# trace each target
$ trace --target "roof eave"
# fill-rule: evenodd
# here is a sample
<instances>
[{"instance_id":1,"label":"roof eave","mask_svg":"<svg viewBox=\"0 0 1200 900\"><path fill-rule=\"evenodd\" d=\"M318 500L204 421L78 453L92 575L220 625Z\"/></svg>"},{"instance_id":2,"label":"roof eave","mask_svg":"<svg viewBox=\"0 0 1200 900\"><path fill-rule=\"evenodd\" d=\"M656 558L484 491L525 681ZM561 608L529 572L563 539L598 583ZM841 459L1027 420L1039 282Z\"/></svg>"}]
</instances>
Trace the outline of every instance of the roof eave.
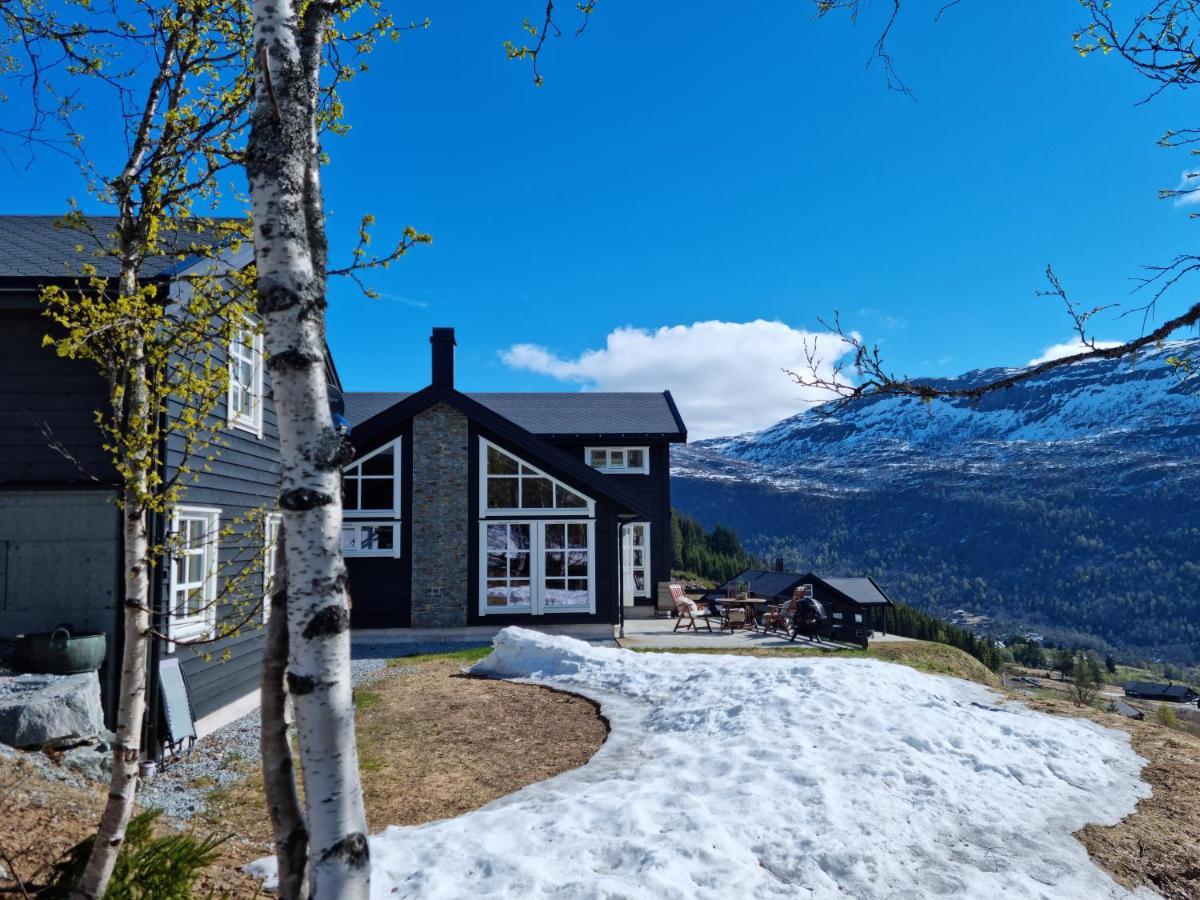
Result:
<instances>
[{"instance_id":1,"label":"roof eave","mask_svg":"<svg viewBox=\"0 0 1200 900\"><path fill-rule=\"evenodd\" d=\"M351 437L366 432L368 445L372 439L397 429L407 420L437 402L445 402L472 419L520 446L525 445L559 469L570 473L573 480L586 487L589 492L607 498L618 507L618 515L625 511L636 519L649 517L649 511L642 508L640 500L627 492L609 478L562 450L546 442L545 437L530 432L506 417L453 388L431 385L401 400L351 429Z\"/></svg>"}]
</instances>

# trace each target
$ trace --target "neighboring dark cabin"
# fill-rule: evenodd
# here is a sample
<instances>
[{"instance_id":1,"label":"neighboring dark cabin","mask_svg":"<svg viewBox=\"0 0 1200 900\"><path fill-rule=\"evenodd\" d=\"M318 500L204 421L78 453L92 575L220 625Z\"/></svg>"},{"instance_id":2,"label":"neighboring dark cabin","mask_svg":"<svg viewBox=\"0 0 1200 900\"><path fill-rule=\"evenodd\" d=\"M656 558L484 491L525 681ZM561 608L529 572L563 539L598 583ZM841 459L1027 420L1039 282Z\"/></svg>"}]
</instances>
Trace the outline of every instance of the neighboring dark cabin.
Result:
<instances>
[{"instance_id":1,"label":"neighboring dark cabin","mask_svg":"<svg viewBox=\"0 0 1200 900\"><path fill-rule=\"evenodd\" d=\"M1180 703L1195 703L1200 697L1197 692L1187 685L1175 684L1167 684L1139 681L1131 681L1124 684L1124 692L1126 696L1141 699Z\"/></svg>"},{"instance_id":2,"label":"neighboring dark cabin","mask_svg":"<svg viewBox=\"0 0 1200 900\"><path fill-rule=\"evenodd\" d=\"M100 673L105 711L111 723L121 654L122 528L115 502L118 484L94 421L94 411L107 403L107 388L90 363L59 358L41 339L53 326L43 314L38 292L46 284L74 287L72 275L85 262L97 265L100 276L116 275L114 261L77 252L77 245L93 246L91 237L61 226L56 216L0 216L0 611L0 637L51 630L68 622L76 632L102 632L108 636L108 657ZM238 348L244 357L241 413L231 416L232 393L216 410L225 425L220 456L188 486L174 514L150 516L151 542L160 543L172 529L209 529L200 554L207 597L222 597L226 579L239 577L254 556L243 590L250 592L265 582L258 560L266 535L261 517L251 525L244 517L253 510L274 509L279 481L278 433L260 339L250 338ZM254 707L263 643L258 611L241 634L197 649L156 641L151 659L177 655L188 684L193 711L201 734ZM215 615L176 616L171 601L197 587L184 581L184 567L167 563L156 567L151 599L173 637L189 638L234 613L227 604L217 605ZM188 254L195 234L184 234L174 250L143 264L141 282L156 285L164 300L200 267L209 272L212 260ZM147 749L157 747L162 727L161 709L153 702L147 720ZM180 439L173 435L164 455L167 479L174 475L181 458ZM222 253L220 263L236 269L252 260L249 246L236 253ZM98 236L112 232L114 219L94 216L89 222ZM152 661L148 695L157 699L156 669ZM228 363L230 347L213 353L221 364ZM327 367L332 387L339 387L330 359ZM217 537L217 529L233 525L235 534Z\"/></svg>"},{"instance_id":3,"label":"neighboring dark cabin","mask_svg":"<svg viewBox=\"0 0 1200 900\"><path fill-rule=\"evenodd\" d=\"M882 588L870 577L848 578L821 577L811 573L804 574L750 569L744 571L704 596L707 601L723 598L744 581L751 596L785 602L792 598L796 588L812 584L814 598L822 604L829 618L822 634L833 639L866 646L872 631L887 634L887 610L895 604Z\"/></svg>"}]
</instances>

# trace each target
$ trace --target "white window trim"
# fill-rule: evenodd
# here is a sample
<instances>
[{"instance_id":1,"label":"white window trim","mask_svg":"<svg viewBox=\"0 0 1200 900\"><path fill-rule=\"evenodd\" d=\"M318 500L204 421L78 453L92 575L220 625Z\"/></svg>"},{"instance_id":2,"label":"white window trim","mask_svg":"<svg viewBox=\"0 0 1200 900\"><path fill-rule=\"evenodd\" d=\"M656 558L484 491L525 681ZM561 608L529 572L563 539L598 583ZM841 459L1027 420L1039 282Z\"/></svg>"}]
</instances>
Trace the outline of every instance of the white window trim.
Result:
<instances>
[{"instance_id":1,"label":"white window trim","mask_svg":"<svg viewBox=\"0 0 1200 900\"><path fill-rule=\"evenodd\" d=\"M215 630L216 620L217 578L220 546L219 537L221 509L212 507L181 506L174 509L172 515L172 534L179 534L181 520L185 518L205 518L208 522L206 546L207 563L204 586L204 608L199 614L192 616L176 616L177 564L173 554L170 563L168 606L168 636L170 640L189 640L204 636ZM173 652L174 648L170 647L168 652Z\"/></svg>"},{"instance_id":2,"label":"white window trim","mask_svg":"<svg viewBox=\"0 0 1200 900\"><path fill-rule=\"evenodd\" d=\"M262 567L263 579L263 595L261 621L264 626L268 623L270 612L270 583L275 574L275 547L271 535L273 529L277 538L282 522L282 514L277 512L267 513L264 522L264 554Z\"/></svg>"},{"instance_id":3,"label":"white window trim","mask_svg":"<svg viewBox=\"0 0 1200 900\"><path fill-rule=\"evenodd\" d=\"M595 501L581 491L550 475L511 452L481 437L479 441L479 479L478 502L481 518L504 517L510 519L526 519L532 516L565 517L595 517ZM583 498L586 503L585 507L577 508L560 508L556 507L534 508L488 508L487 503L488 483L487 460L487 451L490 446L530 468L539 477L547 479L556 487L560 487Z\"/></svg>"},{"instance_id":4,"label":"white window trim","mask_svg":"<svg viewBox=\"0 0 1200 900\"><path fill-rule=\"evenodd\" d=\"M264 365L263 336L250 321L240 327L227 348L228 357L229 385L227 395L227 415L229 427L250 432L260 439L263 437L263 371ZM235 352L240 343L238 338L245 329L251 329L250 351L252 356L253 378L251 412L249 416L235 411L234 394L237 387L235 380Z\"/></svg>"},{"instance_id":5,"label":"white window trim","mask_svg":"<svg viewBox=\"0 0 1200 900\"><path fill-rule=\"evenodd\" d=\"M402 542L401 528L402 523L398 520L379 518L373 519L343 519L342 525L339 531L339 543L341 539L341 532L348 528L354 528L358 531L365 527L380 526L393 526L393 545L391 549L358 550L342 549L343 556L349 558L366 558L371 557L394 558L401 558Z\"/></svg>"},{"instance_id":6,"label":"white window trim","mask_svg":"<svg viewBox=\"0 0 1200 900\"><path fill-rule=\"evenodd\" d=\"M343 518L370 518L378 520L390 514L398 523L402 515L401 511L402 499L401 478L402 466L401 461L402 439L398 438L385 444L356 460L344 468L343 477L356 468L360 468L363 463L391 448L393 452L393 505L391 509L367 510L343 510ZM386 476L364 476L360 474L352 477L371 479L381 479Z\"/></svg>"},{"instance_id":7,"label":"white window trim","mask_svg":"<svg viewBox=\"0 0 1200 900\"><path fill-rule=\"evenodd\" d=\"M595 519L589 519L584 522L577 519L510 519L501 522L488 520L479 522L479 590L478 603L480 616L543 615L594 615L596 610L596 585L597 569L595 551ZM486 605L487 593L487 526L500 524L529 525L531 534L530 563L531 606L527 608L490 608ZM544 526L556 524L566 525L587 524L588 578L588 607L546 607L544 603L544 567L545 563Z\"/></svg>"},{"instance_id":8,"label":"white window trim","mask_svg":"<svg viewBox=\"0 0 1200 900\"><path fill-rule=\"evenodd\" d=\"M633 595L637 597L647 598L651 596L650 582L651 566L650 548L651 540L651 524L647 522L635 522L630 525L631 530L630 539L631 558L630 562L631 574L638 568L644 571L643 588L639 590L635 585ZM632 529L643 528L643 566L639 567L634 566L632 562L632 555L637 549L637 545L632 543Z\"/></svg>"},{"instance_id":9,"label":"white window trim","mask_svg":"<svg viewBox=\"0 0 1200 900\"><path fill-rule=\"evenodd\" d=\"M584 459L586 463L597 471L608 474L650 474L650 448L646 446L638 446L604 446L584 447ZM632 468L625 465L617 467L609 465L601 466L592 466L591 460L593 451L605 451L607 460L611 460L611 451L623 451L627 460L629 450L638 450L643 452L643 466Z\"/></svg>"}]
</instances>

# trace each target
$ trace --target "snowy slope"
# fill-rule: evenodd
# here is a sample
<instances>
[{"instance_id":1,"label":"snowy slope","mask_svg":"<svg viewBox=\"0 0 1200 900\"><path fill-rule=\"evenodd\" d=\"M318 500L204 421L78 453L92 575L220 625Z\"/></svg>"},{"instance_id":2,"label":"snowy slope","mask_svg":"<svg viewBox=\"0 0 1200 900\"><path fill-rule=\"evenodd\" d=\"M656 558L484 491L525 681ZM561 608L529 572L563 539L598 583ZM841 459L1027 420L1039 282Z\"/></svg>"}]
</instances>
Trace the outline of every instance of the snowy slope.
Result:
<instances>
[{"instance_id":1,"label":"snowy slope","mask_svg":"<svg viewBox=\"0 0 1200 900\"><path fill-rule=\"evenodd\" d=\"M673 472L685 478L746 478L783 487L848 491L878 487L881 481L909 484L930 479L949 482L962 473L1021 478L1025 473L1070 479L1086 471L1091 478L1128 486L1169 483L1190 472L1180 472L1182 461L1194 454L1200 434L1200 378L1184 380L1167 359L1184 355L1200 360L1200 340L1169 342L1135 360L1098 360L1072 364L978 401L956 400L926 404L911 398L880 396L861 399L839 408L826 406L809 409L759 432L699 442L673 452ZM979 384L1008 374L1011 370L975 371L954 379L933 379L929 382L946 387Z\"/></svg>"},{"instance_id":2,"label":"snowy slope","mask_svg":"<svg viewBox=\"0 0 1200 900\"><path fill-rule=\"evenodd\" d=\"M1087 822L1114 823L1149 793L1126 735L1087 722L1034 713L973 684L864 659L758 659L703 655L641 654L510 628L496 638L496 651L473 671L567 689L597 699L613 727L610 738L588 765L517 792L468 815L415 827L389 827L371 839L373 898L548 897L703 898L874 898L997 897L1095 900L1131 896L1094 865L1071 833Z\"/></svg>"}]
</instances>

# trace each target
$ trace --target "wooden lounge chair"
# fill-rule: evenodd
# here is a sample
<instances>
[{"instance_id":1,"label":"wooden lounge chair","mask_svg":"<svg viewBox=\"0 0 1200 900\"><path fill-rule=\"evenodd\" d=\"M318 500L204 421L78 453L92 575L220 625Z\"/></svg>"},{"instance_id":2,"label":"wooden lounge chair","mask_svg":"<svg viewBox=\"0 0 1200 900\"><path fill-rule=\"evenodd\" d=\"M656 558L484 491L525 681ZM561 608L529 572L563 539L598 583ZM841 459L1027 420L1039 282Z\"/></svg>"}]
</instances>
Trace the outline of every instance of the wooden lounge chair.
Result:
<instances>
[{"instance_id":1,"label":"wooden lounge chair","mask_svg":"<svg viewBox=\"0 0 1200 900\"><path fill-rule=\"evenodd\" d=\"M702 611L696 603L684 594L682 586L677 584L671 584L669 590L674 601L677 621L673 631L678 631L682 625L687 630L698 631L697 620L702 621L706 626L709 632L713 632L710 613Z\"/></svg>"},{"instance_id":2,"label":"wooden lounge chair","mask_svg":"<svg viewBox=\"0 0 1200 900\"><path fill-rule=\"evenodd\" d=\"M727 605L723 606L724 612L722 619L722 628L728 628L732 633L735 629L745 627L747 619L747 613L744 607Z\"/></svg>"},{"instance_id":3,"label":"wooden lounge chair","mask_svg":"<svg viewBox=\"0 0 1200 900\"><path fill-rule=\"evenodd\" d=\"M762 618L763 633L781 630L787 631L790 627L791 621L794 614L798 598L794 597L786 603L768 606Z\"/></svg>"}]
</instances>

